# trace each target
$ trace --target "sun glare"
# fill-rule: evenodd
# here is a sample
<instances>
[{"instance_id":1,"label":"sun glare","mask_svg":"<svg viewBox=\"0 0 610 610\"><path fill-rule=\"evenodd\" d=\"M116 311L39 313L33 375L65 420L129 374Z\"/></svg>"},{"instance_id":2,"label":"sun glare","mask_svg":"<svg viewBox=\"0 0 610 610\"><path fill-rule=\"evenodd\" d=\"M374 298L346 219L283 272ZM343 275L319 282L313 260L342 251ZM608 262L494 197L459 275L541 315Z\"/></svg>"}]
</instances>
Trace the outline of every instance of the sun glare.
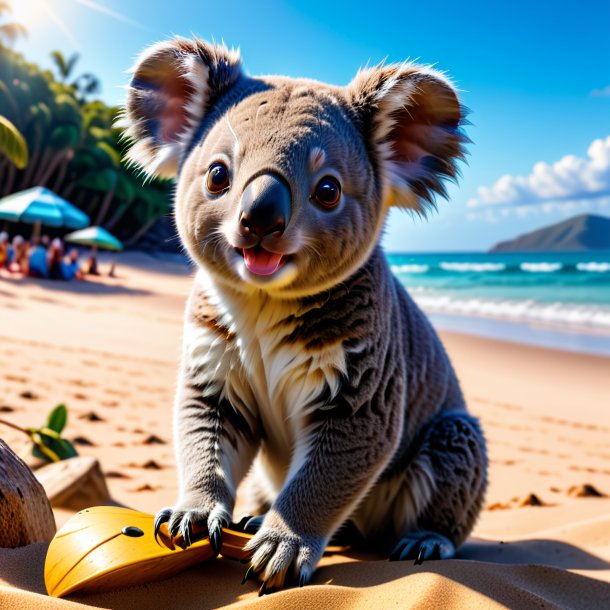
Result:
<instances>
[{"instance_id":1,"label":"sun glare","mask_svg":"<svg viewBox=\"0 0 610 610\"><path fill-rule=\"evenodd\" d=\"M13 4L13 15L19 22L24 24L32 36L42 36L50 34L50 30L56 34L61 33L77 51L81 46L76 33L68 24L75 11L80 11L81 7L90 12L95 12L108 19L121 22L133 27L146 28L142 24L117 11L112 9L100 2L92 0L23 0Z\"/></svg>"}]
</instances>

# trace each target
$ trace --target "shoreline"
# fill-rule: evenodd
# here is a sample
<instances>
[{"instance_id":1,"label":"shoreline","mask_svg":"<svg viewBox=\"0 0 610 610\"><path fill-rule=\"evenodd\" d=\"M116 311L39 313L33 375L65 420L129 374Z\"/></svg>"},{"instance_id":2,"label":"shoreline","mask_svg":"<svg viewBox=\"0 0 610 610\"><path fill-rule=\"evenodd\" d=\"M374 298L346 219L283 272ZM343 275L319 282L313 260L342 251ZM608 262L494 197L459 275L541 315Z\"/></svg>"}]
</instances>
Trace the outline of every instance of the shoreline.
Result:
<instances>
[{"instance_id":1,"label":"shoreline","mask_svg":"<svg viewBox=\"0 0 610 610\"><path fill-rule=\"evenodd\" d=\"M440 333L451 332L519 345L544 348L586 355L592 355L610 358L610 332L605 332L599 329L576 327L523 320L519 321L499 318L430 312L424 309L426 315Z\"/></svg>"}]
</instances>

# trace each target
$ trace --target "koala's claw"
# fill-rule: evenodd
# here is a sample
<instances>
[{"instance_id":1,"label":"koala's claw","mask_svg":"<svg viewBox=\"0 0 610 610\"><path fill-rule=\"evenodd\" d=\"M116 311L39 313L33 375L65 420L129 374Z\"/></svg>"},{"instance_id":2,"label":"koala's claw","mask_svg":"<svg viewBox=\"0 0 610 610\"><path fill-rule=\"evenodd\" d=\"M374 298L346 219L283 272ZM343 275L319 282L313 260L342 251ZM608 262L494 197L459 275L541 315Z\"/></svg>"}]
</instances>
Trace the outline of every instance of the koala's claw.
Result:
<instances>
[{"instance_id":1,"label":"koala's claw","mask_svg":"<svg viewBox=\"0 0 610 610\"><path fill-rule=\"evenodd\" d=\"M222 544L222 528L228 523L227 512L219 503L213 510L208 510L197 508L173 508L169 507L161 510L157 515L154 522L154 529L155 541L159 536L159 532L162 524L167 523L169 535L172 540L180 535L184 542L179 544L185 548L192 545L194 541L200 539L193 536L193 524L202 524L207 530L210 541L210 545L215 555L219 554Z\"/></svg>"},{"instance_id":2,"label":"koala's claw","mask_svg":"<svg viewBox=\"0 0 610 610\"><path fill-rule=\"evenodd\" d=\"M251 562L244 578L244 582L256 575L263 584L258 594L263 595L282 588L287 580L300 586L305 585L309 581L322 554L325 546L324 539L299 535L284 528L263 525L259 531L246 546L245 550L251 554Z\"/></svg>"},{"instance_id":3,"label":"koala's claw","mask_svg":"<svg viewBox=\"0 0 610 610\"><path fill-rule=\"evenodd\" d=\"M443 535L433 532L413 532L403 536L390 554L390 561L405 560L414 560L414 565L420 565L426 560L434 560L450 558L455 554L455 547L453 543Z\"/></svg>"},{"instance_id":4,"label":"koala's claw","mask_svg":"<svg viewBox=\"0 0 610 610\"><path fill-rule=\"evenodd\" d=\"M154 538L158 545L159 544L158 537L160 528L162 524L168 522L172 514L172 508L165 508L160 511L156 516L154 522Z\"/></svg>"},{"instance_id":5,"label":"koala's claw","mask_svg":"<svg viewBox=\"0 0 610 610\"><path fill-rule=\"evenodd\" d=\"M254 569L252 565L250 565L247 569L242 580L241 584L244 585L254 574Z\"/></svg>"},{"instance_id":6,"label":"koala's claw","mask_svg":"<svg viewBox=\"0 0 610 610\"><path fill-rule=\"evenodd\" d=\"M217 556L220 552L222 544L222 528L220 524L219 524L212 529L214 530L210 530L210 534L209 536L210 540L210 544L215 556Z\"/></svg>"},{"instance_id":7,"label":"koala's claw","mask_svg":"<svg viewBox=\"0 0 610 610\"><path fill-rule=\"evenodd\" d=\"M256 534L261 528L266 515L265 514L251 517L245 522L243 531L250 534Z\"/></svg>"}]
</instances>

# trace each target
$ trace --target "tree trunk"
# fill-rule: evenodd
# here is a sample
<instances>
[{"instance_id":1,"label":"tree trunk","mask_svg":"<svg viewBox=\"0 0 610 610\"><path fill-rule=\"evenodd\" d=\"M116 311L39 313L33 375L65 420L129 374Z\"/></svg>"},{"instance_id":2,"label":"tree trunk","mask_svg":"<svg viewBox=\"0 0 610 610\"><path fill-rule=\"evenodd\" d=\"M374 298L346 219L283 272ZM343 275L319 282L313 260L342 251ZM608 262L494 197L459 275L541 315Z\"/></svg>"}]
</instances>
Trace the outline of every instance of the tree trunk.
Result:
<instances>
[{"instance_id":1,"label":"tree trunk","mask_svg":"<svg viewBox=\"0 0 610 610\"><path fill-rule=\"evenodd\" d=\"M19 190L23 190L31 186L30 180L35 169L38 164L43 150L42 139L42 129L38 123L35 128L34 143L28 165L22 174L18 189Z\"/></svg>"},{"instance_id":2,"label":"tree trunk","mask_svg":"<svg viewBox=\"0 0 610 610\"><path fill-rule=\"evenodd\" d=\"M94 224L97 226L101 226L106 215L109 210L111 204L114 197L115 192L115 188L112 188L105 196L98 214L95 220Z\"/></svg>"},{"instance_id":3,"label":"tree trunk","mask_svg":"<svg viewBox=\"0 0 610 610\"><path fill-rule=\"evenodd\" d=\"M60 168L58 172L57 177L53 185L52 190L57 193L59 193L59 191L65 178L69 164L74 156L73 150L71 155L66 155Z\"/></svg>"},{"instance_id":4,"label":"tree trunk","mask_svg":"<svg viewBox=\"0 0 610 610\"><path fill-rule=\"evenodd\" d=\"M140 238L144 236L147 231L152 227L158 218L159 217L153 217L146 222L130 239L125 242L125 246L130 246L136 243Z\"/></svg>"},{"instance_id":5,"label":"tree trunk","mask_svg":"<svg viewBox=\"0 0 610 610\"><path fill-rule=\"evenodd\" d=\"M56 154L48 164L46 168L41 168L36 180L36 184L45 187L47 182L62 161L68 161L72 158L74 154L72 149L66 148Z\"/></svg>"},{"instance_id":6,"label":"tree trunk","mask_svg":"<svg viewBox=\"0 0 610 610\"><path fill-rule=\"evenodd\" d=\"M83 207L79 206L84 210L87 215L91 217L100 200L100 196L96 194L97 195L92 195L89 204ZM87 193L92 193L88 189Z\"/></svg>"},{"instance_id":7,"label":"tree trunk","mask_svg":"<svg viewBox=\"0 0 610 610\"><path fill-rule=\"evenodd\" d=\"M113 215L110 220L106 223L105 228L110 231L117 225L120 220L124 215L130 206L130 202L125 202L120 205Z\"/></svg>"},{"instance_id":8,"label":"tree trunk","mask_svg":"<svg viewBox=\"0 0 610 610\"><path fill-rule=\"evenodd\" d=\"M53 537L56 530L54 517L44 489L34 476L28 466L0 439L0 547L9 548L24 546L38 542L49 542Z\"/></svg>"}]
</instances>

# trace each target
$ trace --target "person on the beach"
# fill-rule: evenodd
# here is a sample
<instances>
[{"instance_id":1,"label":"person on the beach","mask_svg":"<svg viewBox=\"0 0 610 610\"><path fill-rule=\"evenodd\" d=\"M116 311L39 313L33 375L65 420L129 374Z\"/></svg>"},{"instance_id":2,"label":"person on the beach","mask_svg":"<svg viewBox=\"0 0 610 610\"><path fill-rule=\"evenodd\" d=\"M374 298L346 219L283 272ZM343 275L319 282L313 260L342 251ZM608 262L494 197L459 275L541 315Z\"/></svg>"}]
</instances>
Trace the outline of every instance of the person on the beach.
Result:
<instances>
[{"instance_id":1,"label":"person on the beach","mask_svg":"<svg viewBox=\"0 0 610 610\"><path fill-rule=\"evenodd\" d=\"M63 247L62 241L58 238L55 238L52 242L47 255L48 278L53 279L64 279L62 271Z\"/></svg>"},{"instance_id":2,"label":"person on the beach","mask_svg":"<svg viewBox=\"0 0 610 610\"><path fill-rule=\"evenodd\" d=\"M0 269L8 266L8 255L9 245L8 234L4 231L0 233Z\"/></svg>"},{"instance_id":3,"label":"person on the beach","mask_svg":"<svg viewBox=\"0 0 610 610\"><path fill-rule=\"evenodd\" d=\"M29 266L28 275L31 277L44 278L48 278L49 274L47 262L47 249L42 239L40 240L42 241L33 243L33 245L30 250L29 257ZM47 244L48 242L48 236L47 238Z\"/></svg>"},{"instance_id":4,"label":"person on the beach","mask_svg":"<svg viewBox=\"0 0 610 610\"><path fill-rule=\"evenodd\" d=\"M9 261L8 259L9 270L14 273L21 273L27 276L29 263L28 258L28 244L21 235L15 235L11 245L9 248Z\"/></svg>"},{"instance_id":5,"label":"person on the beach","mask_svg":"<svg viewBox=\"0 0 610 610\"><path fill-rule=\"evenodd\" d=\"M95 255L96 254L92 254L85 265L83 269L83 274L95 275L99 275L99 272L97 263L97 259Z\"/></svg>"},{"instance_id":6,"label":"person on the beach","mask_svg":"<svg viewBox=\"0 0 610 610\"><path fill-rule=\"evenodd\" d=\"M69 281L75 279L82 279L82 274L79 267L78 258L79 255L77 249L72 249L69 253L67 257L62 261L61 266L61 272L64 280Z\"/></svg>"}]
</instances>

